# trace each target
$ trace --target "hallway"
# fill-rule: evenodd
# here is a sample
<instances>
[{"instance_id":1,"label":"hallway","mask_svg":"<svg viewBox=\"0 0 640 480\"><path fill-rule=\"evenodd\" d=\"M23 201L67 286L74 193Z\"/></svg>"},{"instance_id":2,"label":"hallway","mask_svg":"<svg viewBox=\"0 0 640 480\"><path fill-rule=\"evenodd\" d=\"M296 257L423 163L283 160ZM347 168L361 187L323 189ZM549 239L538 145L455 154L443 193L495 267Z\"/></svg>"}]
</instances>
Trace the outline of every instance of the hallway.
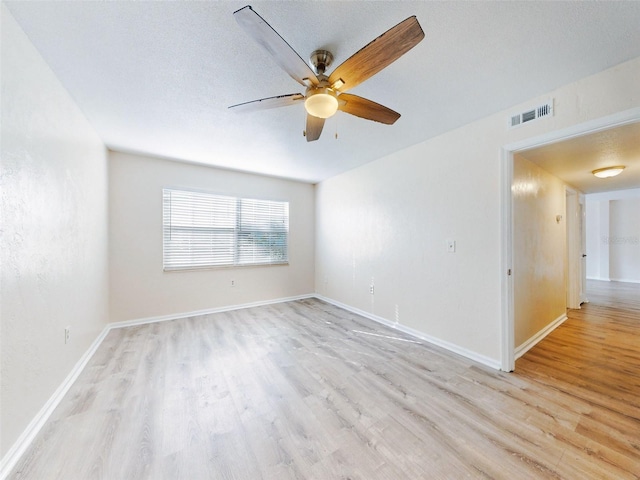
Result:
<instances>
[{"instance_id":1,"label":"hallway","mask_svg":"<svg viewBox=\"0 0 640 480\"><path fill-rule=\"evenodd\" d=\"M593 455L601 456L603 446L612 449L632 463L629 470L640 475L640 453L637 441L640 434L640 284L589 280L587 284L587 297L590 302L582 305L582 309L568 310L568 319L548 336L516 362L516 375L547 386L568 396L571 400L573 411L581 414L576 417L575 432L592 439L594 443L587 448Z\"/></svg>"}]
</instances>

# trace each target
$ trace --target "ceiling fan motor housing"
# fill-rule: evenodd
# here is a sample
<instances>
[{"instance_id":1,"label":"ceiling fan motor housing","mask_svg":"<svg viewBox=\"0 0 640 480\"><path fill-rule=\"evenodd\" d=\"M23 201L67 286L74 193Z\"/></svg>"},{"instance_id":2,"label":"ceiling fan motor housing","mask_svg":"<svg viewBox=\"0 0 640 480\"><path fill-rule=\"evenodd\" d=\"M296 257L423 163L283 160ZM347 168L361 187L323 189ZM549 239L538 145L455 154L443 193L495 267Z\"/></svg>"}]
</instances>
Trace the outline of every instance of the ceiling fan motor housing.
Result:
<instances>
[{"instance_id":1,"label":"ceiling fan motor housing","mask_svg":"<svg viewBox=\"0 0 640 480\"><path fill-rule=\"evenodd\" d=\"M331 52L327 50L315 50L310 57L309 63L312 68L317 75L322 75L326 70L332 63L334 58Z\"/></svg>"}]
</instances>

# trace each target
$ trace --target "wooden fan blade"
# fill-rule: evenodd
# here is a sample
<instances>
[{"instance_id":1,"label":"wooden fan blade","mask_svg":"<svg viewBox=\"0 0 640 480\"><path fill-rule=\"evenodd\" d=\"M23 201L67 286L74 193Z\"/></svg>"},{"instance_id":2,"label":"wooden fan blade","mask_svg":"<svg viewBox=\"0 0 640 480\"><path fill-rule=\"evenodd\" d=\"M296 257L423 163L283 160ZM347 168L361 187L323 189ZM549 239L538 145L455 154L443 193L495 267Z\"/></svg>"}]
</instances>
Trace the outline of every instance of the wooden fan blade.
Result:
<instances>
[{"instance_id":1,"label":"wooden fan blade","mask_svg":"<svg viewBox=\"0 0 640 480\"><path fill-rule=\"evenodd\" d=\"M320 136L326 119L316 117L309 114L307 114L306 125L306 138L307 142L316 141Z\"/></svg>"},{"instance_id":2,"label":"wooden fan blade","mask_svg":"<svg viewBox=\"0 0 640 480\"><path fill-rule=\"evenodd\" d=\"M340 92L344 92L356 86L377 73L392 63L420 42L425 36L423 31L415 16L411 16L375 39L357 52L336 68L329 78L329 82L332 86L340 79L344 84L334 87Z\"/></svg>"},{"instance_id":3,"label":"wooden fan blade","mask_svg":"<svg viewBox=\"0 0 640 480\"><path fill-rule=\"evenodd\" d=\"M362 118L390 125L394 123L402 115L384 106L365 98L350 94L340 94L338 98L339 102L339 110Z\"/></svg>"},{"instance_id":4,"label":"wooden fan blade","mask_svg":"<svg viewBox=\"0 0 640 480\"><path fill-rule=\"evenodd\" d=\"M279 66L291 76L296 81L305 86L313 85L317 86L319 82L315 74L307 64L279 34L261 17L250 6L246 6L232 14L240 26L258 43L269 52Z\"/></svg>"},{"instance_id":5,"label":"wooden fan blade","mask_svg":"<svg viewBox=\"0 0 640 480\"><path fill-rule=\"evenodd\" d=\"M260 99L239 104L228 107L230 109L232 109L237 112L247 112L273 108L288 106L296 103L305 98L302 94L297 93L295 94L290 94Z\"/></svg>"}]
</instances>

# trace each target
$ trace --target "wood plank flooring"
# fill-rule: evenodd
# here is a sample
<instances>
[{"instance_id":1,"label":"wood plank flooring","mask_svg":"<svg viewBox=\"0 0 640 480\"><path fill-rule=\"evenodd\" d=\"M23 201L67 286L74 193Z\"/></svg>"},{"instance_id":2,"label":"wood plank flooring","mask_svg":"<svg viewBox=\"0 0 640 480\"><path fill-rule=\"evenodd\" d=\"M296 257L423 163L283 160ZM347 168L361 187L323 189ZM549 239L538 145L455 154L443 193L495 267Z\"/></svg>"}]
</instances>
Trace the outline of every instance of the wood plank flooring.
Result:
<instances>
[{"instance_id":1,"label":"wood plank flooring","mask_svg":"<svg viewBox=\"0 0 640 480\"><path fill-rule=\"evenodd\" d=\"M312 299L110 331L100 348L9 477L13 479L443 479L477 478L484 479L640 479L640 307L631 299L625 309L591 303L578 311L569 311L569 319L517 362L516 373L502 374L318 300ZM640 285L630 297L640 299Z\"/></svg>"}]
</instances>

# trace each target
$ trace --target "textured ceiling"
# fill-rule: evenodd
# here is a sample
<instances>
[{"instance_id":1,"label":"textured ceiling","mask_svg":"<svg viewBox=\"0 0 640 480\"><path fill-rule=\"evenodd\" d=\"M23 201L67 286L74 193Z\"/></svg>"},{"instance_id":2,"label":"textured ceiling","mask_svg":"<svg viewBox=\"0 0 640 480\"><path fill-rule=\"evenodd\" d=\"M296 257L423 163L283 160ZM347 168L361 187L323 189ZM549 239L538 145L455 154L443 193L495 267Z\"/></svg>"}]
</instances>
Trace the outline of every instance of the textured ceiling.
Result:
<instances>
[{"instance_id":1,"label":"textured ceiling","mask_svg":"<svg viewBox=\"0 0 640 480\"><path fill-rule=\"evenodd\" d=\"M109 147L113 149L143 153L312 182L316 182L506 108L640 55L640 2L253 2L253 7L304 59L318 47L333 51L336 67L368 42L410 15L417 15L427 38L395 63L351 91L400 112L403 116L391 127L340 113L327 121L320 141L307 143L302 135L305 117L303 105L243 114L228 111L227 106L264 97L301 92L301 88L236 24L232 14L245 2L9 2L5 4Z\"/></svg>"},{"instance_id":2,"label":"textured ceiling","mask_svg":"<svg viewBox=\"0 0 640 480\"><path fill-rule=\"evenodd\" d=\"M548 172L563 180L585 194L607 191L640 188L640 122L638 122L559 142L520 152L519 155L536 164ZM594 169L622 165L627 168L618 176L604 179L597 178L591 174Z\"/></svg>"}]
</instances>

